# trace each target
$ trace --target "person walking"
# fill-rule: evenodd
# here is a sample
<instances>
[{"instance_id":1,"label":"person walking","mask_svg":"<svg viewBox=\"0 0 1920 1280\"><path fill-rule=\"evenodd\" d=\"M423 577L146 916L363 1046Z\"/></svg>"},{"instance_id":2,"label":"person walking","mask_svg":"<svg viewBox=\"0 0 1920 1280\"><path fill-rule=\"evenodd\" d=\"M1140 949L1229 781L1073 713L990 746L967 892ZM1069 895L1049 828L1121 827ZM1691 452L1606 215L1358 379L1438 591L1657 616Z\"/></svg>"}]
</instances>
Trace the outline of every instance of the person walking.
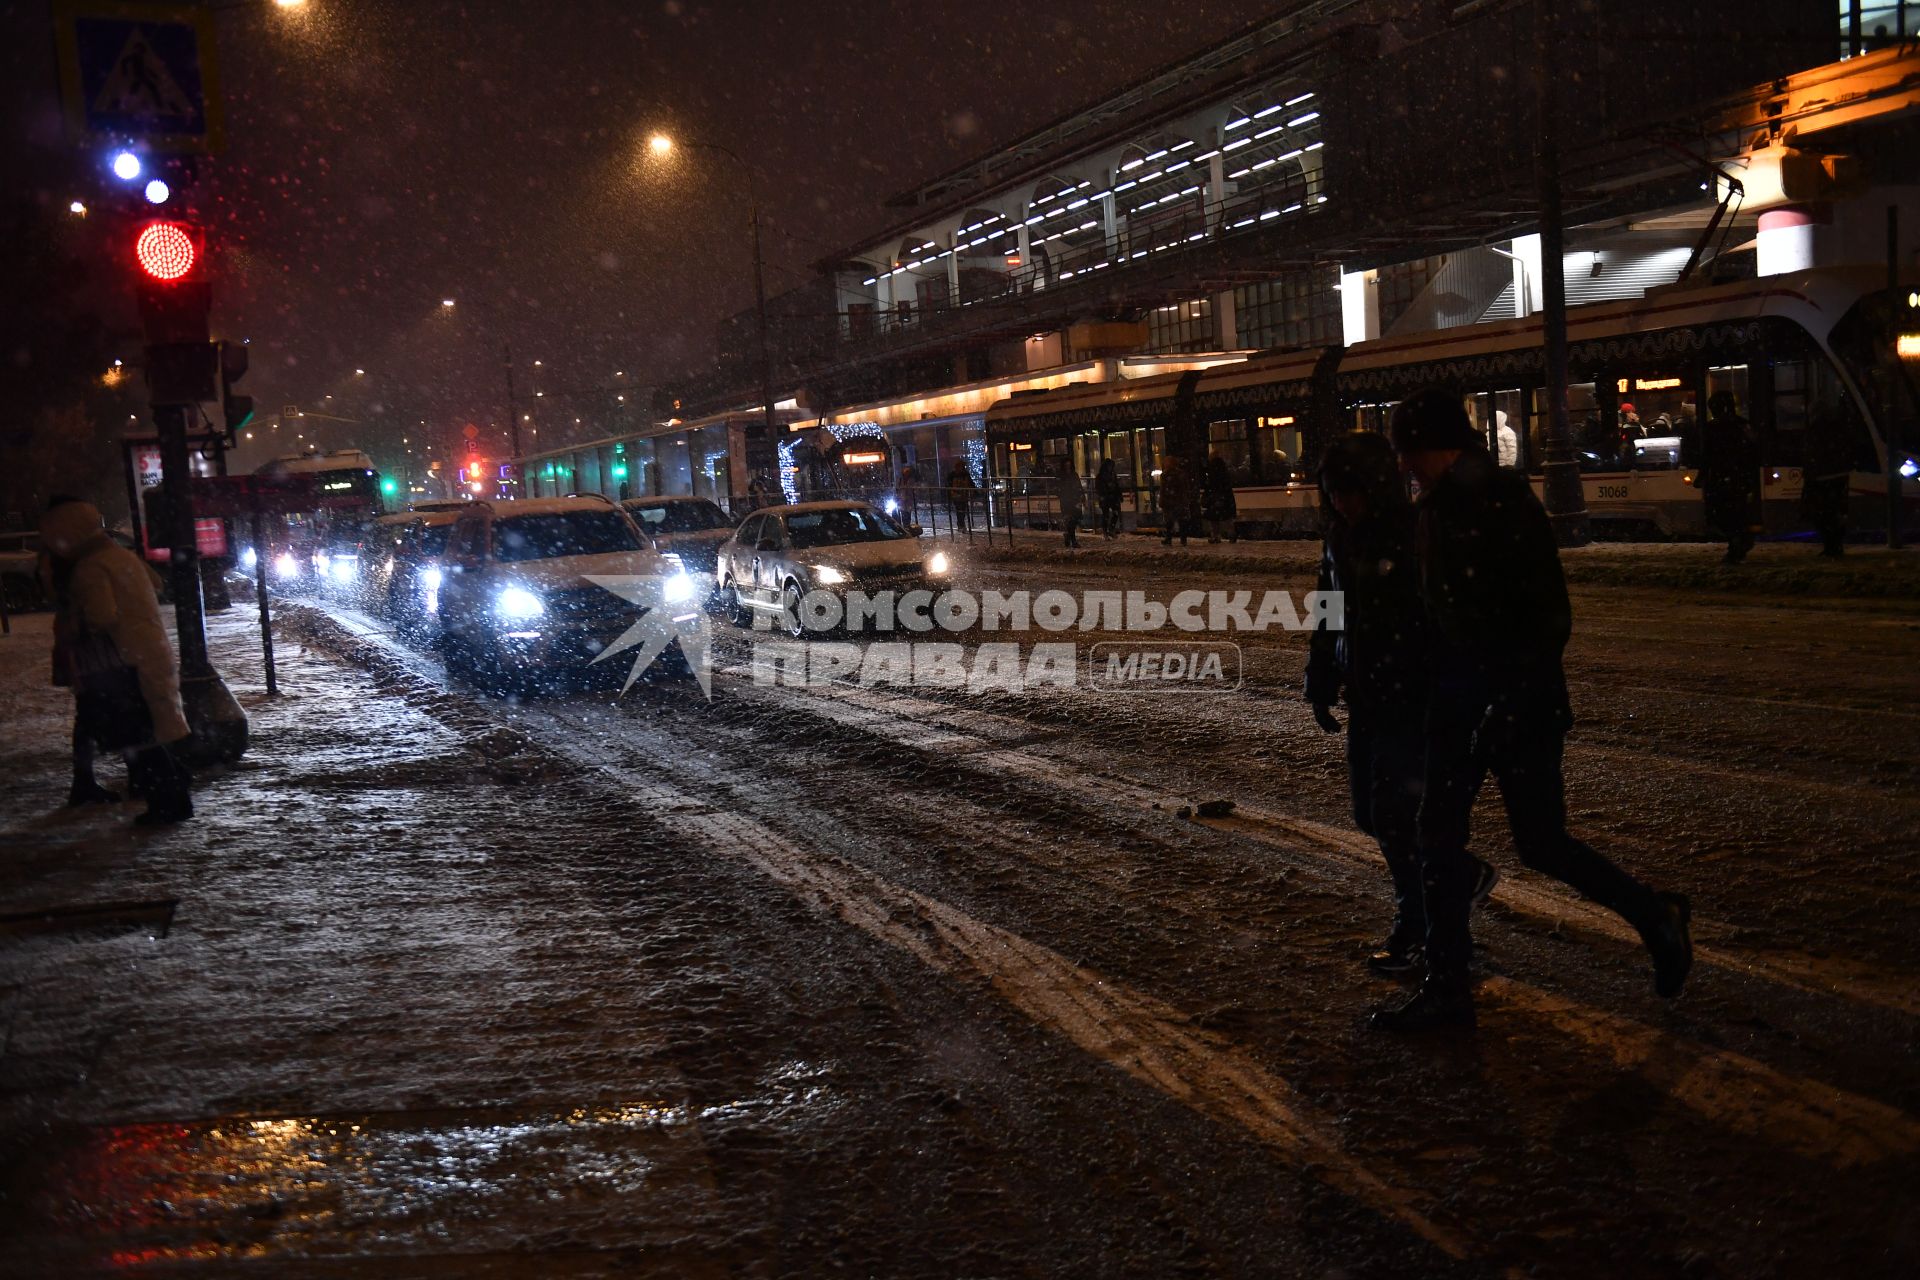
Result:
<instances>
[{"instance_id":1,"label":"person walking","mask_svg":"<svg viewBox=\"0 0 1920 1280\"><path fill-rule=\"evenodd\" d=\"M1432 686L1427 711L1425 784L1419 815L1419 855L1427 917L1425 981L1406 1004L1374 1014L1373 1025L1389 1031L1417 1031L1472 1023L1469 914L1479 872L1468 850L1473 802L1488 771L1497 779L1517 853L1524 865L1560 880L1633 924L1652 956L1656 994L1668 999L1680 993L1692 964L1689 899L1642 884L1567 831L1562 757L1572 718L1562 663L1571 628L1571 609L1552 525L1524 474L1497 468L1455 394L1421 391L1395 409L1391 439L1403 467L1420 481L1416 534L1422 594L1432 628Z\"/></svg>"},{"instance_id":2,"label":"person walking","mask_svg":"<svg viewBox=\"0 0 1920 1280\"><path fill-rule=\"evenodd\" d=\"M1237 543L1237 508L1232 474L1226 461L1220 454L1213 454L1209 461L1204 484L1203 513L1208 525L1209 543L1218 544L1225 539Z\"/></svg>"},{"instance_id":3,"label":"person walking","mask_svg":"<svg viewBox=\"0 0 1920 1280\"><path fill-rule=\"evenodd\" d=\"M1064 534L1064 546L1068 548L1078 548L1077 529L1084 511L1085 501L1084 488L1070 458L1062 458L1059 463L1059 470L1056 482L1056 493Z\"/></svg>"},{"instance_id":4,"label":"person walking","mask_svg":"<svg viewBox=\"0 0 1920 1280\"><path fill-rule=\"evenodd\" d=\"M1096 474L1094 485L1101 515L1101 531L1107 539L1117 538L1122 524L1122 490L1118 477L1115 461L1110 457L1103 460Z\"/></svg>"},{"instance_id":5,"label":"person walking","mask_svg":"<svg viewBox=\"0 0 1920 1280\"><path fill-rule=\"evenodd\" d=\"M971 507L979 490L965 461L956 462L949 475L948 488L954 529L961 533L971 533Z\"/></svg>"},{"instance_id":6,"label":"person walking","mask_svg":"<svg viewBox=\"0 0 1920 1280\"><path fill-rule=\"evenodd\" d=\"M1715 391L1709 400L1709 420L1700 428L1697 464L1708 524L1723 533L1729 546L1722 563L1733 566L1742 562L1754 546L1754 509L1759 499L1758 475L1760 463L1752 424L1737 412L1737 403L1731 391Z\"/></svg>"},{"instance_id":7,"label":"person walking","mask_svg":"<svg viewBox=\"0 0 1920 1280\"><path fill-rule=\"evenodd\" d=\"M1187 546L1190 527L1193 522L1191 511L1197 506L1198 497L1184 461L1179 455L1170 453L1163 459L1160 480L1160 498L1163 522L1163 545L1169 546L1177 534L1183 547Z\"/></svg>"},{"instance_id":8,"label":"person walking","mask_svg":"<svg viewBox=\"0 0 1920 1280\"><path fill-rule=\"evenodd\" d=\"M1346 747L1351 804L1356 826L1378 842L1389 873L1395 913L1385 941L1365 961L1373 971L1394 976L1417 970L1422 962L1427 923L1418 854L1418 814L1425 773L1425 715L1430 678L1426 655L1432 640L1420 591L1413 508L1389 441L1375 431L1354 431L1332 441L1322 460L1318 478L1327 514L1317 591L1342 593L1342 628L1319 627L1312 632L1303 693L1319 726L1330 734L1343 730L1332 709L1343 697L1347 706ZM1498 871L1476 857L1471 901L1482 901L1498 881Z\"/></svg>"},{"instance_id":9,"label":"person walking","mask_svg":"<svg viewBox=\"0 0 1920 1280\"><path fill-rule=\"evenodd\" d=\"M40 521L43 544L56 563L66 567L76 630L71 667L78 701L92 738L101 748L123 750L128 756L129 775L141 777L147 790L149 808L136 820L144 825L175 823L193 817L189 774L172 751L190 735L180 699L177 667L148 570L136 554L111 541L97 507L77 500L51 508Z\"/></svg>"}]
</instances>

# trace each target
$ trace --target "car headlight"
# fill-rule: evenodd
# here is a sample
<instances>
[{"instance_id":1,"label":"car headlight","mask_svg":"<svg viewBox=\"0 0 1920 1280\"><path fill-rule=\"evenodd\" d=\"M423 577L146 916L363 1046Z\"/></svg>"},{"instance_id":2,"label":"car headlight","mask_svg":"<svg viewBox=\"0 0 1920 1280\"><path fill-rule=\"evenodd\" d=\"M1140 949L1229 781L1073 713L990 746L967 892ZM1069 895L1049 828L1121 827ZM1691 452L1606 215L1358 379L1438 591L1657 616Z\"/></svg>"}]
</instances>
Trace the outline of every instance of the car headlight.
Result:
<instances>
[{"instance_id":1,"label":"car headlight","mask_svg":"<svg viewBox=\"0 0 1920 1280\"><path fill-rule=\"evenodd\" d=\"M284 551L274 560L274 565L277 575L284 577L293 577L299 571L299 564L295 556L289 551Z\"/></svg>"},{"instance_id":2,"label":"car headlight","mask_svg":"<svg viewBox=\"0 0 1920 1280\"><path fill-rule=\"evenodd\" d=\"M849 580L846 573L832 565L816 565L812 567L815 581L822 585L836 585L843 584Z\"/></svg>"},{"instance_id":3,"label":"car headlight","mask_svg":"<svg viewBox=\"0 0 1920 1280\"><path fill-rule=\"evenodd\" d=\"M889 497L885 500L884 507L885 512L889 515L897 514L899 510L899 504L896 498Z\"/></svg>"},{"instance_id":4,"label":"car headlight","mask_svg":"<svg viewBox=\"0 0 1920 1280\"><path fill-rule=\"evenodd\" d=\"M252 547L247 547L242 551L241 562L245 569L250 570L254 569L258 562L258 552Z\"/></svg>"},{"instance_id":5,"label":"car headlight","mask_svg":"<svg viewBox=\"0 0 1920 1280\"><path fill-rule=\"evenodd\" d=\"M437 566L428 566L422 570L419 579L422 589L429 592L437 592L443 584L444 579L442 570Z\"/></svg>"},{"instance_id":6,"label":"car headlight","mask_svg":"<svg viewBox=\"0 0 1920 1280\"><path fill-rule=\"evenodd\" d=\"M685 572L681 571L673 574L665 580L662 591L664 600L668 603L679 603L691 600L695 594L695 587L693 581Z\"/></svg>"},{"instance_id":7,"label":"car headlight","mask_svg":"<svg viewBox=\"0 0 1920 1280\"><path fill-rule=\"evenodd\" d=\"M500 591L495 600L495 612L502 619L508 621L522 621L542 616L545 612L545 606L539 596L524 587L510 586Z\"/></svg>"},{"instance_id":8,"label":"car headlight","mask_svg":"<svg viewBox=\"0 0 1920 1280\"><path fill-rule=\"evenodd\" d=\"M340 583L349 583L357 577L359 566L357 557L345 556L333 556L328 564L328 572L333 580Z\"/></svg>"},{"instance_id":9,"label":"car headlight","mask_svg":"<svg viewBox=\"0 0 1920 1280\"><path fill-rule=\"evenodd\" d=\"M936 551L926 562L926 570L929 574L940 575L947 573L951 567L949 557L943 552Z\"/></svg>"}]
</instances>

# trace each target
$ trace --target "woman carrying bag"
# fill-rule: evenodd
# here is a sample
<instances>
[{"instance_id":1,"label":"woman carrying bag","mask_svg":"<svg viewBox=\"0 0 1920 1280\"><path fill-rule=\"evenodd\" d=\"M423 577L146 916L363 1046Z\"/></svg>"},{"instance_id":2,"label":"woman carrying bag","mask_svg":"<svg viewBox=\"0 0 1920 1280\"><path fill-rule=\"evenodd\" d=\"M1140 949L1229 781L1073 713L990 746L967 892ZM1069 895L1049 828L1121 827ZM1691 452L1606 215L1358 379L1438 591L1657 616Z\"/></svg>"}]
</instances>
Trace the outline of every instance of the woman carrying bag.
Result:
<instances>
[{"instance_id":1,"label":"woman carrying bag","mask_svg":"<svg viewBox=\"0 0 1920 1280\"><path fill-rule=\"evenodd\" d=\"M147 568L135 554L111 541L98 509L86 502L67 502L48 511L41 521L42 544L50 556L68 570L68 600L75 631L68 651L79 720L99 747L127 754L130 776L143 779L150 806L137 820L144 825L175 823L191 817L190 777L171 749L190 735L180 698L176 663Z\"/></svg>"}]
</instances>

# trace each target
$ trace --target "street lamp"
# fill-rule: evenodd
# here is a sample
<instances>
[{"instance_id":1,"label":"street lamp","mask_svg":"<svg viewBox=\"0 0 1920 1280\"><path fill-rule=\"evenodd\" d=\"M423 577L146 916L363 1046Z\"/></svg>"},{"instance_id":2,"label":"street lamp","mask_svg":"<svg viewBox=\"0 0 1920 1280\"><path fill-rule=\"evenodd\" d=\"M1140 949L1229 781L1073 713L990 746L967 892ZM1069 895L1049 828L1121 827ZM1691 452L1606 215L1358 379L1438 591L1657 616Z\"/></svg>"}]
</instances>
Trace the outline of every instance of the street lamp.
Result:
<instances>
[{"instance_id":1,"label":"street lamp","mask_svg":"<svg viewBox=\"0 0 1920 1280\"><path fill-rule=\"evenodd\" d=\"M769 341L767 308L757 191L752 166L732 149L717 143L698 141L679 144L691 148L716 152L728 158L738 167L746 182L748 196L761 383L765 434L768 447L773 448L777 439L773 393L773 375ZM676 148L676 142L664 133L655 133L649 139L648 147L655 156L666 157Z\"/></svg>"},{"instance_id":2,"label":"street lamp","mask_svg":"<svg viewBox=\"0 0 1920 1280\"><path fill-rule=\"evenodd\" d=\"M455 307L456 303L455 299L451 298L443 298L440 306L444 309L451 309Z\"/></svg>"}]
</instances>

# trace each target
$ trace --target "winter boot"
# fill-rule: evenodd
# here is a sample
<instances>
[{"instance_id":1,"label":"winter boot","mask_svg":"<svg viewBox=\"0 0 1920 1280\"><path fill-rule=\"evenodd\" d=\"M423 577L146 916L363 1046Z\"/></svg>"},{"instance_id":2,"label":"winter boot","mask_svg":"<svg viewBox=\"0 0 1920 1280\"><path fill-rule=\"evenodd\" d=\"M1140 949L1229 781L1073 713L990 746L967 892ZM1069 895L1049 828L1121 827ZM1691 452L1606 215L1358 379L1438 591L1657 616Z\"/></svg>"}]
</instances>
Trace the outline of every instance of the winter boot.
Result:
<instances>
[{"instance_id":1,"label":"winter boot","mask_svg":"<svg viewBox=\"0 0 1920 1280\"><path fill-rule=\"evenodd\" d=\"M165 746L157 746L141 752L139 758L147 777L148 809L134 820L138 826L170 825L193 818L194 812L191 796L191 775Z\"/></svg>"},{"instance_id":2,"label":"winter boot","mask_svg":"<svg viewBox=\"0 0 1920 1280\"><path fill-rule=\"evenodd\" d=\"M1690 934L1690 901L1686 896L1674 893L1658 893L1655 908L1650 918L1640 924L1639 932L1653 958L1655 974L1655 991L1660 997L1670 999L1678 995L1684 986L1692 964L1693 956Z\"/></svg>"},{"instance_id":3,"label":"winter boot","mask_svg":"<svg viewBox=\"0 0 1920 1280\"><path fill-rule=\"evenodd\" d=\"M1476 1023L1471 989L1465 978L1430 974L1413 996L1398 1007L1376 1010L1369 1019L1369 1027L1374 1030L1398 1034L1416 1034L1455 1029L1472 1029Z\"/></svg>"},{"instance_id":4,"label":"winter boot","mask_svg":"<svg viewBox=\"0 0 1920 1280\"><path fill-rule=\"evenodd\" d=\"M96 804L118 804L121 800L120 794L100 786L92 777L81 778L76 777L69 791L66 803L68 808L76 808Z\"/></svg>"},{"instance_id":5,"label":"winter boot","mask_svg":"<svg viewBox=\"0 0 1920 1280\"><path fill-rule=\"evenodd\" d=\"M1410 924L1406 916L1396 915L1392 929L1382 946L1367 957L1366 964L1373 972L1387 976L1401 976L1418 970L1424 964L1424 923Z\"/></svg>"}]
</instances>

